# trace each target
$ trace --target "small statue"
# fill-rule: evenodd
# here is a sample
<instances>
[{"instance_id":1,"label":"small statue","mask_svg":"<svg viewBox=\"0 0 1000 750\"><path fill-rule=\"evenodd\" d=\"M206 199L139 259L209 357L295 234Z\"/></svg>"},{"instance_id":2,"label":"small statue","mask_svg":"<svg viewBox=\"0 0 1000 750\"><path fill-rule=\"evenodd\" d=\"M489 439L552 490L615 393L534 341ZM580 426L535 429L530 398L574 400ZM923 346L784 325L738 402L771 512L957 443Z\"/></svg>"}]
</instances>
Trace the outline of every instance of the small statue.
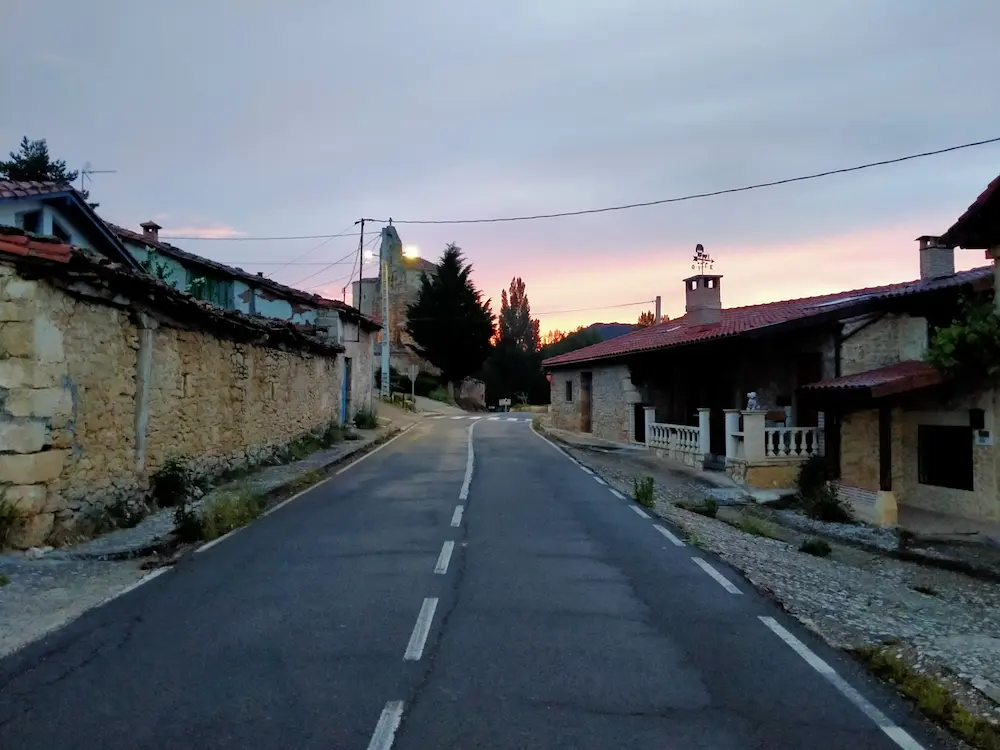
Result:
<instances>
[{"instance_id":1,"label":"small statue","mask_svg":"<svg viewBox=\"0 0 1000 750\"><path fill-rule=\"evenodd\" d=\"M747 395L748 398L746 410L753 411L758 409L757 396L756 392L749 392Z\"/></svg>"}]
</instances>

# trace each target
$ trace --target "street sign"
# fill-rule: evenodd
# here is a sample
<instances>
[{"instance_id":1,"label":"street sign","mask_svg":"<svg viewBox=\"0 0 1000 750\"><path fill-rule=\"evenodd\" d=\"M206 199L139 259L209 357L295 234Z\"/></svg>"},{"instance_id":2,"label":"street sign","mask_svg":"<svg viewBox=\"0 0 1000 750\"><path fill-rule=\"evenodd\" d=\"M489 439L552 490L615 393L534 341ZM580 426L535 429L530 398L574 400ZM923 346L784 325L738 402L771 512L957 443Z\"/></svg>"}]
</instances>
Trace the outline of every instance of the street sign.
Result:
<instances>
[{"instance_id":1,"label":"street sign","mask_svg":"<svg viewBox=\"0 0 1000 750\"><path fill-rule=\"evenodd\" d=\"M508 407L511 405L511 399L509 398L505 398L503 399L499 399L499 406Z\"/></svg>"}]
</instances>

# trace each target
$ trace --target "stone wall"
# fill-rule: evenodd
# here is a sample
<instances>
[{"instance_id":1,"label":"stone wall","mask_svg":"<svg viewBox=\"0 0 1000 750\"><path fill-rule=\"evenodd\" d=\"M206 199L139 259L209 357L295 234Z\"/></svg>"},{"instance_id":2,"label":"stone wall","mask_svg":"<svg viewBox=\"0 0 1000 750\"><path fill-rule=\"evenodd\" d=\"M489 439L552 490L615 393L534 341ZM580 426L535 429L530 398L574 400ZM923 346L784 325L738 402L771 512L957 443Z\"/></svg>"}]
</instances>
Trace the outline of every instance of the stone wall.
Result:
<instances>
[{"instance_id":1,"label":"stone wall","mask_svg":"<svg viewBox=\"0 0 1000 750\"><path fill-rule=\"evenodd\" d=\"M557 370L553 372L550 388L550 414L553 427L580 432L582 424L581 395L582 372L592 373L591 412L591 433L597 437L618 442L630 442L634 405L639 402L639 392L633 386L629 369L626 365L597 366L586 370ZM566 382L572 382L572 401L566 401Z\"/></svg>"},{"instance_id":2,"label":"stone wall","mask_svg":"<svg viewBox=\"0 0 1000 750\"><path fill-rule=\"evenodd\" d=\"M0 264L0 494L26 517L14 540L19 547L64 540L86 528L86 519L102 506L136 497L147 489L150 475L171 456L186 456L197 471L210 472L252 461L308 431L338 420L343 359L321 348L299 351L238 342L212 334L208 313L202 331L172 327L130 307L119 295L112 303L67 292L48 281L22 278L12 266ZM370 354L366 364L358 362L358 373L371 372ZM359 392L371 388L362 381L355 384Z\"/></svg>"},{"instance_id":3,"label":"stone wall","mask_svg":"<svg viewBox=\"0 0 1000 750\"><path fill-rule=\"evenodd\" d=\"M841 422L841 432L840 483L870 491L879 491L879 455L878 410L871 409L843 414Z\"/></svg>"},{"instance_id":4,"label":"stone wall","mask_svg":"<svg viewBox=\"0 0 1000 750\"><path fill-rule=\"evenodd\" d=\"M867 319L845 324L843 332L845 338L841 346L841 375L846 376L904 361L922 359L926 351L928 342L928 329L926 318L904 315L886 315L869 323Z\"/></svg>"}]
</instances>

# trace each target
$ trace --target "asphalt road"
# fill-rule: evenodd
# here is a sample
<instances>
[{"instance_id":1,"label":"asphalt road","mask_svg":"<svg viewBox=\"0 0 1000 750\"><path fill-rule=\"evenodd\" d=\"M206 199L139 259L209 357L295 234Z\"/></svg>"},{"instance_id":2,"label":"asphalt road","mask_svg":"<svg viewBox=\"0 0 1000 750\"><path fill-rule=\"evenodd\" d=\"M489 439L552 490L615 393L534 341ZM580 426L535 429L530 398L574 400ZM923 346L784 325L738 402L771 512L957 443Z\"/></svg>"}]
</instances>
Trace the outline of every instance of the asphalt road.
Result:
<instances>
[{"instance_id":1,"label":"asphalt road","mask_svg":"<svg viewBox=\"0 0 1000 750\"><path fill-rule=\"evenodd\" d=\"M933 737L900 700L804 632L723 564L691 546L679 546L633 506L530 431L528 421L429 419L361 462L262 519L0 663L0 749L316 748L434 750L449 748L631 748L936 748ZM474 471L469 471L469 433L473 423Z\"/></svg>"}]
</instances>

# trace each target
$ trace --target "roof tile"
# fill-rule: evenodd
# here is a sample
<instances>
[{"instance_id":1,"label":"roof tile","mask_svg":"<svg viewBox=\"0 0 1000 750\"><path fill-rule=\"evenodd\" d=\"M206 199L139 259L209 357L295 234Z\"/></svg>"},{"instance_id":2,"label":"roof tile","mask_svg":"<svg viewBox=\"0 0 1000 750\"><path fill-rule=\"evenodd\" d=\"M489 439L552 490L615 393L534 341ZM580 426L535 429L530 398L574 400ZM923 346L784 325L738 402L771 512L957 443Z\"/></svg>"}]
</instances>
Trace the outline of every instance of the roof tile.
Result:
<instances>
[{"instance_id":1,"label":"roof tile","mask_svg":"<svg viewBox=\"0 0 1000 750\"><path fill-rule=\"evenodd\" d=\"M858 391L869 390L873 396L878 397L938 384L944 381L944 376L930 363L918 360L910 360L867 371L804 385L803 389L809 391Z\"/></svg>"},{"instance_id":2,"label":"roof tile","mask_svg":"<svg viewBox=\"0 0 1000 750\"><path fill-rule=\"evenodd\" d=\"M0 180L0 199L22 198L61 192L72 191L72 186L56 182L34 181L20 181Z\"/></svg>"}]
</instances>

